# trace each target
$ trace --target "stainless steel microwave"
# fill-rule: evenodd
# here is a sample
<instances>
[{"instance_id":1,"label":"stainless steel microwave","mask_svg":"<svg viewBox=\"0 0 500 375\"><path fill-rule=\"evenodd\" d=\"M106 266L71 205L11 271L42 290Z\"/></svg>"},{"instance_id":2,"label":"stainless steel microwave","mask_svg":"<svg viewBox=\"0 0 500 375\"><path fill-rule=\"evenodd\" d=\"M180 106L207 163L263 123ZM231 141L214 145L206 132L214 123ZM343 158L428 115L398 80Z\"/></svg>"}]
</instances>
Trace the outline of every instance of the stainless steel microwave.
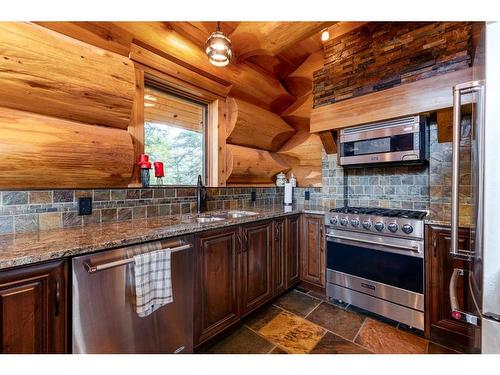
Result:
<instances>
[{"instance_id":1,"label":"stainless steel microwave","mask_svg":"<svg viewBox=\"0 0 500 375\"><path fill-rule=\"evenodd\" d=\"M384 164L388 163L407 164L422 164L427 162L428 158L427 144L428 142L428 133L425 116L415 115L407 117L390 120L382 122L356 126L351 128L341 129L339 133L339 164L343 166L361 166L369 164Z\"/></svg>"}]
</instances>

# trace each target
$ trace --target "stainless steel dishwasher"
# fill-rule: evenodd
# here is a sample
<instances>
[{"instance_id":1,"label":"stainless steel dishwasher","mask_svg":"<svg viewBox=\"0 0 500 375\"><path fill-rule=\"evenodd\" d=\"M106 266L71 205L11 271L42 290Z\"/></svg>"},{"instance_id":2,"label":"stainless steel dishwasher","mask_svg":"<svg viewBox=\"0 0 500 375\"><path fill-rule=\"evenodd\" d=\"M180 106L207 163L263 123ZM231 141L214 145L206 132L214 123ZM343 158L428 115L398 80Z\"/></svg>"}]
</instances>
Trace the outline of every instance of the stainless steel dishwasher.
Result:
<instances>
[{"instance_id":1,"label":"stainless steel dishwasher","mask_svg":"<svg viewBox=\"0 0 500 375\"><path fill-rule=\"evenodd\" d=\"M193 258L192 237L157 241L76 257L72 261L72 347L74 353L193 353ZM173 294L173 302L164 306L145 318L141 318L135 313L132 289L134 285L131 275L134 255L166 248L171 248L171 271Z\"/></svg>"}]
</instances>

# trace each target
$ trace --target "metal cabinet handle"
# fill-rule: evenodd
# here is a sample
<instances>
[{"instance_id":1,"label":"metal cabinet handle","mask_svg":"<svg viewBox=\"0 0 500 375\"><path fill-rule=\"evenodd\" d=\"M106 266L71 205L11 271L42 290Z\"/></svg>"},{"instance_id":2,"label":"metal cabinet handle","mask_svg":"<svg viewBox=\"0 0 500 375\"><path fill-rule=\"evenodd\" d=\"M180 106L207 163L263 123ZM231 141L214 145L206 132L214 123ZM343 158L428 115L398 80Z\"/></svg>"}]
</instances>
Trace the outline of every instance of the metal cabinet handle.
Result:
<instances>
[{"instance_id":1,"label":"metal cabinet handle","mask_svg":"<svg viewBox=\"0 0 500 375\"><path fill-rule=\"evenodd\" d=\"M60 288L61 290L59 278L58 280L57 278L55 281L55 316L59 316L60 314L60 305L61 295Z\"/></svg>"},{"instance_id":2,"label":"metal cabinet handle","mask_svg":"<svg viewBox=\"0 0 500 375\"><path fill-rule=\"evenodd\" d=\"M238 249L237 253L241 253L242 251L242 241L241 236L238 232L236 235L238 244L237 243Z\"/></svg>"},{"instance_id":3,"label":"metal cabinet handle","mask_svg":"<svg viewBox=\"0 0 500 375\"><path fill-rule=\"evenodd\" d=\"M458 300L456 293L456 285L458 277L461 276L468 275L468 272L462 269L455 268L450 279L449 288L449 292L451 311L451 315L454 319L466 322L473 325L479 325L479 317L473 314L460 310Z\"/></svg>"},{"instance_id":4,"label":"metal cabinet handle","mask_svg":"<svg viewBox=\"0 0 500 375\"><path fill-rule=\"evenodd\" d=\"M85 270L89 273L95 273L99 271L119 266L122 266L127 264L134 263L134 258L127 258L120 260L114 261L102 264L94 265L88 262L84 263ZM173 248L163 249L164 250L169 250L173 253L179 251L185 250L191 248L191 244L185 244Z\"/></svg>"},{"instance_id":5,"label":"metal cabinet handle","mask_svg":"<svg viewBox=\"0 0 500 375\"><path fill-rule=\"evenodd\" d=\"M245 231L243 238L244 245L243 243L242 251L244 252L248 250L248 236L246 232Z\"/></svg>"},{"instance_id":6,"label":"metal cabinet handle","mask_svg":"<svg viewBox=\"0 0 500 375\"><path fill-rule=\"evenodd\" d=\"M461 96L467 94L471 94L475 92L480 92L481 107L483 103L484 81L473 81L461 84L453 86L453 132L452 155L452 179L451 220L451 249L450 254L454 256L460 256L471 259L472 253L460 251L458 247L459 210L459 183L460 161L461 119ZM481 170L480 165L478 170Z\"/></svg>"}]
</instances>

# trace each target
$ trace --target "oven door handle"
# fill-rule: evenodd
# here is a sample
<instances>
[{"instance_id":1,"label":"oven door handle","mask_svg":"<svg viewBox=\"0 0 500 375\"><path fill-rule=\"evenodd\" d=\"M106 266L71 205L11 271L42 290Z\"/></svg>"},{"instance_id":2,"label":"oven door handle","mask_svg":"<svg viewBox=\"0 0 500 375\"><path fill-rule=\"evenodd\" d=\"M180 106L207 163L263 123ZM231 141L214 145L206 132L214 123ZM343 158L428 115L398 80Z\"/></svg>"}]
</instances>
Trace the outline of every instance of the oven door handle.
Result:
<instances>
[{"instance_id":1,"label":"oven door handle","mask_svg":"<svg viewBox=\"0 0 500 375\"><path fill-rule=\"evenodd\" d=\"M348 237L340 236L338 235L326 234L326 236L335 239L348 240L350 241L364 243L372 245L375 244L373 241L361 239L355 239ZM397 248L395 249L409 250L413 252L420 253L419 248L417 247L411 247L394 244L378 244L388 247Z\"/></svg>"}]
</instances>

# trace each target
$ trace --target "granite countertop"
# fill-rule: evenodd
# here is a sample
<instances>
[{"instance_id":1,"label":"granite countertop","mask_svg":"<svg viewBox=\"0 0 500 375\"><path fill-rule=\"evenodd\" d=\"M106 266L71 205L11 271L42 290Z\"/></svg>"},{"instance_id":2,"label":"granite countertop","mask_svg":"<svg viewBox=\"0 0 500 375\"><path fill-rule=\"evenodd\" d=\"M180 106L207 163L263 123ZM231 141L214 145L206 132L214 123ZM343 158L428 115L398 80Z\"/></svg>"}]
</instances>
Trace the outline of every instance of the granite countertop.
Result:
<instances>
[{"instance_id":1,"label":"granite countertop","mask_svg":"<svg viewBox=\"0 0 500 375\"><path fill-rule=\"evenodd\" d=\"M171 237L178 236L250 222L301 213L321 214L325 212L322 208L294 206L286 209L282 206L272 206L268 207L255 209L256 215L207 223L198 223L195 219L196 215L182 215L133 220L95 225L91 225L84 227L48 230L29 233L8 234L0 235L0 269L2 269L72 256L128 245ZM203 214L216 216L218 211Z\"/></svg>"}]
</instances>

